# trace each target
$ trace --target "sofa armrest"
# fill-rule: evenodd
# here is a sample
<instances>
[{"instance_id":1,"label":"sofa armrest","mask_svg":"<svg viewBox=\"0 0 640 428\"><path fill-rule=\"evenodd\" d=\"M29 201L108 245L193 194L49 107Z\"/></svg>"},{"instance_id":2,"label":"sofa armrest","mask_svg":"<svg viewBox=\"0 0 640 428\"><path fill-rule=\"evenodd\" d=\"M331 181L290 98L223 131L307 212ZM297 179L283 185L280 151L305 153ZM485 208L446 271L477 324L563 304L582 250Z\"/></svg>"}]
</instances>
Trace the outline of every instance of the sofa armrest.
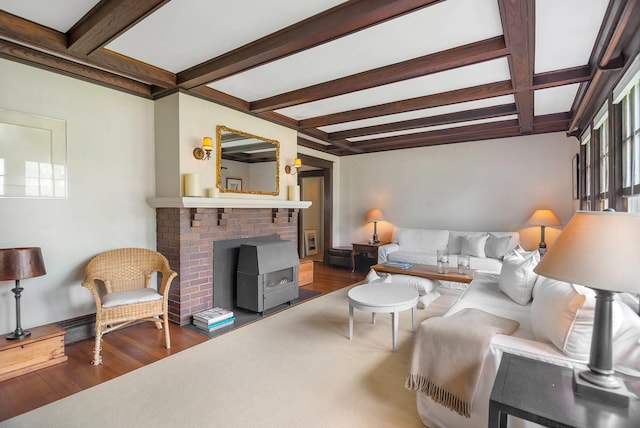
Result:
<instances>
[{"instance_id":1,"label":"sofa armrest","mask_svg":"<svg viewBox=\"0 0 640 428\"><path fill-rule=\"evenodd\" d=\"M383 245L378 248L378 263L384 263L388 261L388 254L399 250L399 245L394 243L390 243L392 244L387 244Z\"/></svg>"}]
</instances>

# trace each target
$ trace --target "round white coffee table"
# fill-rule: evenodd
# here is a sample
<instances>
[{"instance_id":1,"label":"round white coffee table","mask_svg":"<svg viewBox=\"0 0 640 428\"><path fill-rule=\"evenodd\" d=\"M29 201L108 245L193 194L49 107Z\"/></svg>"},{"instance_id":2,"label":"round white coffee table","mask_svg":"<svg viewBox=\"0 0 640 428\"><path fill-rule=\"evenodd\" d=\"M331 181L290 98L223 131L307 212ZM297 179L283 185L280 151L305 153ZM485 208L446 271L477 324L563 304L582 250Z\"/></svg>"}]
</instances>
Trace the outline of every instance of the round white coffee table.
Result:
<instances>
[{"instance_id":1,"label":"round white coffee table","mask_svg":"<svg viewBox=\"0 0 640 428\"><path fill-rule=\"evenodd\" d=\"M416 307L418 300L419 294L417 290L411 286L391 283L372 283L354 287L348 291L349 303L349 341L353 336L353 309L355 308L372 313L372 323L375 324L375 317L377 312L392 313L392 330L393 352L397 351L398 317L399 312L410 309L412 310L412 331L415 332L416 318Z\"/></svg>"}]
</instances>

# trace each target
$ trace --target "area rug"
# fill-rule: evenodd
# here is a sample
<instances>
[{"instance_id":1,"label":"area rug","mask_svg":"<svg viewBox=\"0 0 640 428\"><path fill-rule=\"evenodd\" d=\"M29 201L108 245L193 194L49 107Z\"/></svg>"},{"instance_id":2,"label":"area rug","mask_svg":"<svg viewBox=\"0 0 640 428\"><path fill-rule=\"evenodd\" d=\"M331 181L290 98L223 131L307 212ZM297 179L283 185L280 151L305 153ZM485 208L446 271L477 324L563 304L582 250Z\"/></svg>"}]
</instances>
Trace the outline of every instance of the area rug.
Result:
<instances>
[{"instance_id":1,"label":"area rug","mask_svg":"<svg viewBox=\"0 0 640 428\"><path fill-rule=\"evenodd\" d=\"M348 340L348 287L301 304L230 332L112 380L0 423L0 427L203 427L421 427L415 401L415 392L404 389L404 380L408 372L413 339L411 328L411 311L401 312L399 324L398 353L391 352L391 315L378 314L376 325L371 324L371 314L355 309L353 341ZM418 321L443 313L459 297L455 294L445 294L426 309L417 311Z\"/></svg>"}]
</instances>

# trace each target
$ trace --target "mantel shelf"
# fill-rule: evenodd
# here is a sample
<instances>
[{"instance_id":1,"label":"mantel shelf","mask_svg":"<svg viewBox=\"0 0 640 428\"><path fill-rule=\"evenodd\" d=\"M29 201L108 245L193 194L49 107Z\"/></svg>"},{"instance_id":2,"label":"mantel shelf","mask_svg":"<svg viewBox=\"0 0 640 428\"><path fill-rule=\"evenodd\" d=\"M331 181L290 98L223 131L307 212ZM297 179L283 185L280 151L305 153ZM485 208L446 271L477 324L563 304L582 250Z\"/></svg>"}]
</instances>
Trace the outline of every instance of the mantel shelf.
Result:
<instances>
[{"instance_id":1,"label":"mantel shelf","mask_svg":"<svg viewBox=\"0 0 640 428\"><path fill-rule=\"evenodd\" d=\"M230 198L183 197L163 197L159 198L147 198L147 203L153 208L292 208L310 208L312 201L295 201L272 199L252 199Z\"/></svg>"}]
</instances>

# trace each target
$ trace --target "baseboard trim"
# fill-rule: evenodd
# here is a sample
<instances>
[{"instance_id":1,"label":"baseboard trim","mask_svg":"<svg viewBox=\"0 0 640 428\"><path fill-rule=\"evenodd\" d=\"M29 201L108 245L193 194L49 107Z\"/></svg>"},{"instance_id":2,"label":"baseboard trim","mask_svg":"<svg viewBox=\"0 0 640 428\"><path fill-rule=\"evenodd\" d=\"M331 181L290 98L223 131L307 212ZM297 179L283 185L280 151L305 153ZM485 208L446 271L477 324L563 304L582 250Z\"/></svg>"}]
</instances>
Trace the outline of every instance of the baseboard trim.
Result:
<instances>
[{"instance_id":1,"label":"baseboard trim","mask_svg":"<svg viewBox=\"0 0 640 428\"><path fill-rule=\"evenodd\" d=\"M91 338L95 336L95 313L61 321L56 323L58 326L66 331L64 342L67 345Z\"/></svg>"}]
</instances>

